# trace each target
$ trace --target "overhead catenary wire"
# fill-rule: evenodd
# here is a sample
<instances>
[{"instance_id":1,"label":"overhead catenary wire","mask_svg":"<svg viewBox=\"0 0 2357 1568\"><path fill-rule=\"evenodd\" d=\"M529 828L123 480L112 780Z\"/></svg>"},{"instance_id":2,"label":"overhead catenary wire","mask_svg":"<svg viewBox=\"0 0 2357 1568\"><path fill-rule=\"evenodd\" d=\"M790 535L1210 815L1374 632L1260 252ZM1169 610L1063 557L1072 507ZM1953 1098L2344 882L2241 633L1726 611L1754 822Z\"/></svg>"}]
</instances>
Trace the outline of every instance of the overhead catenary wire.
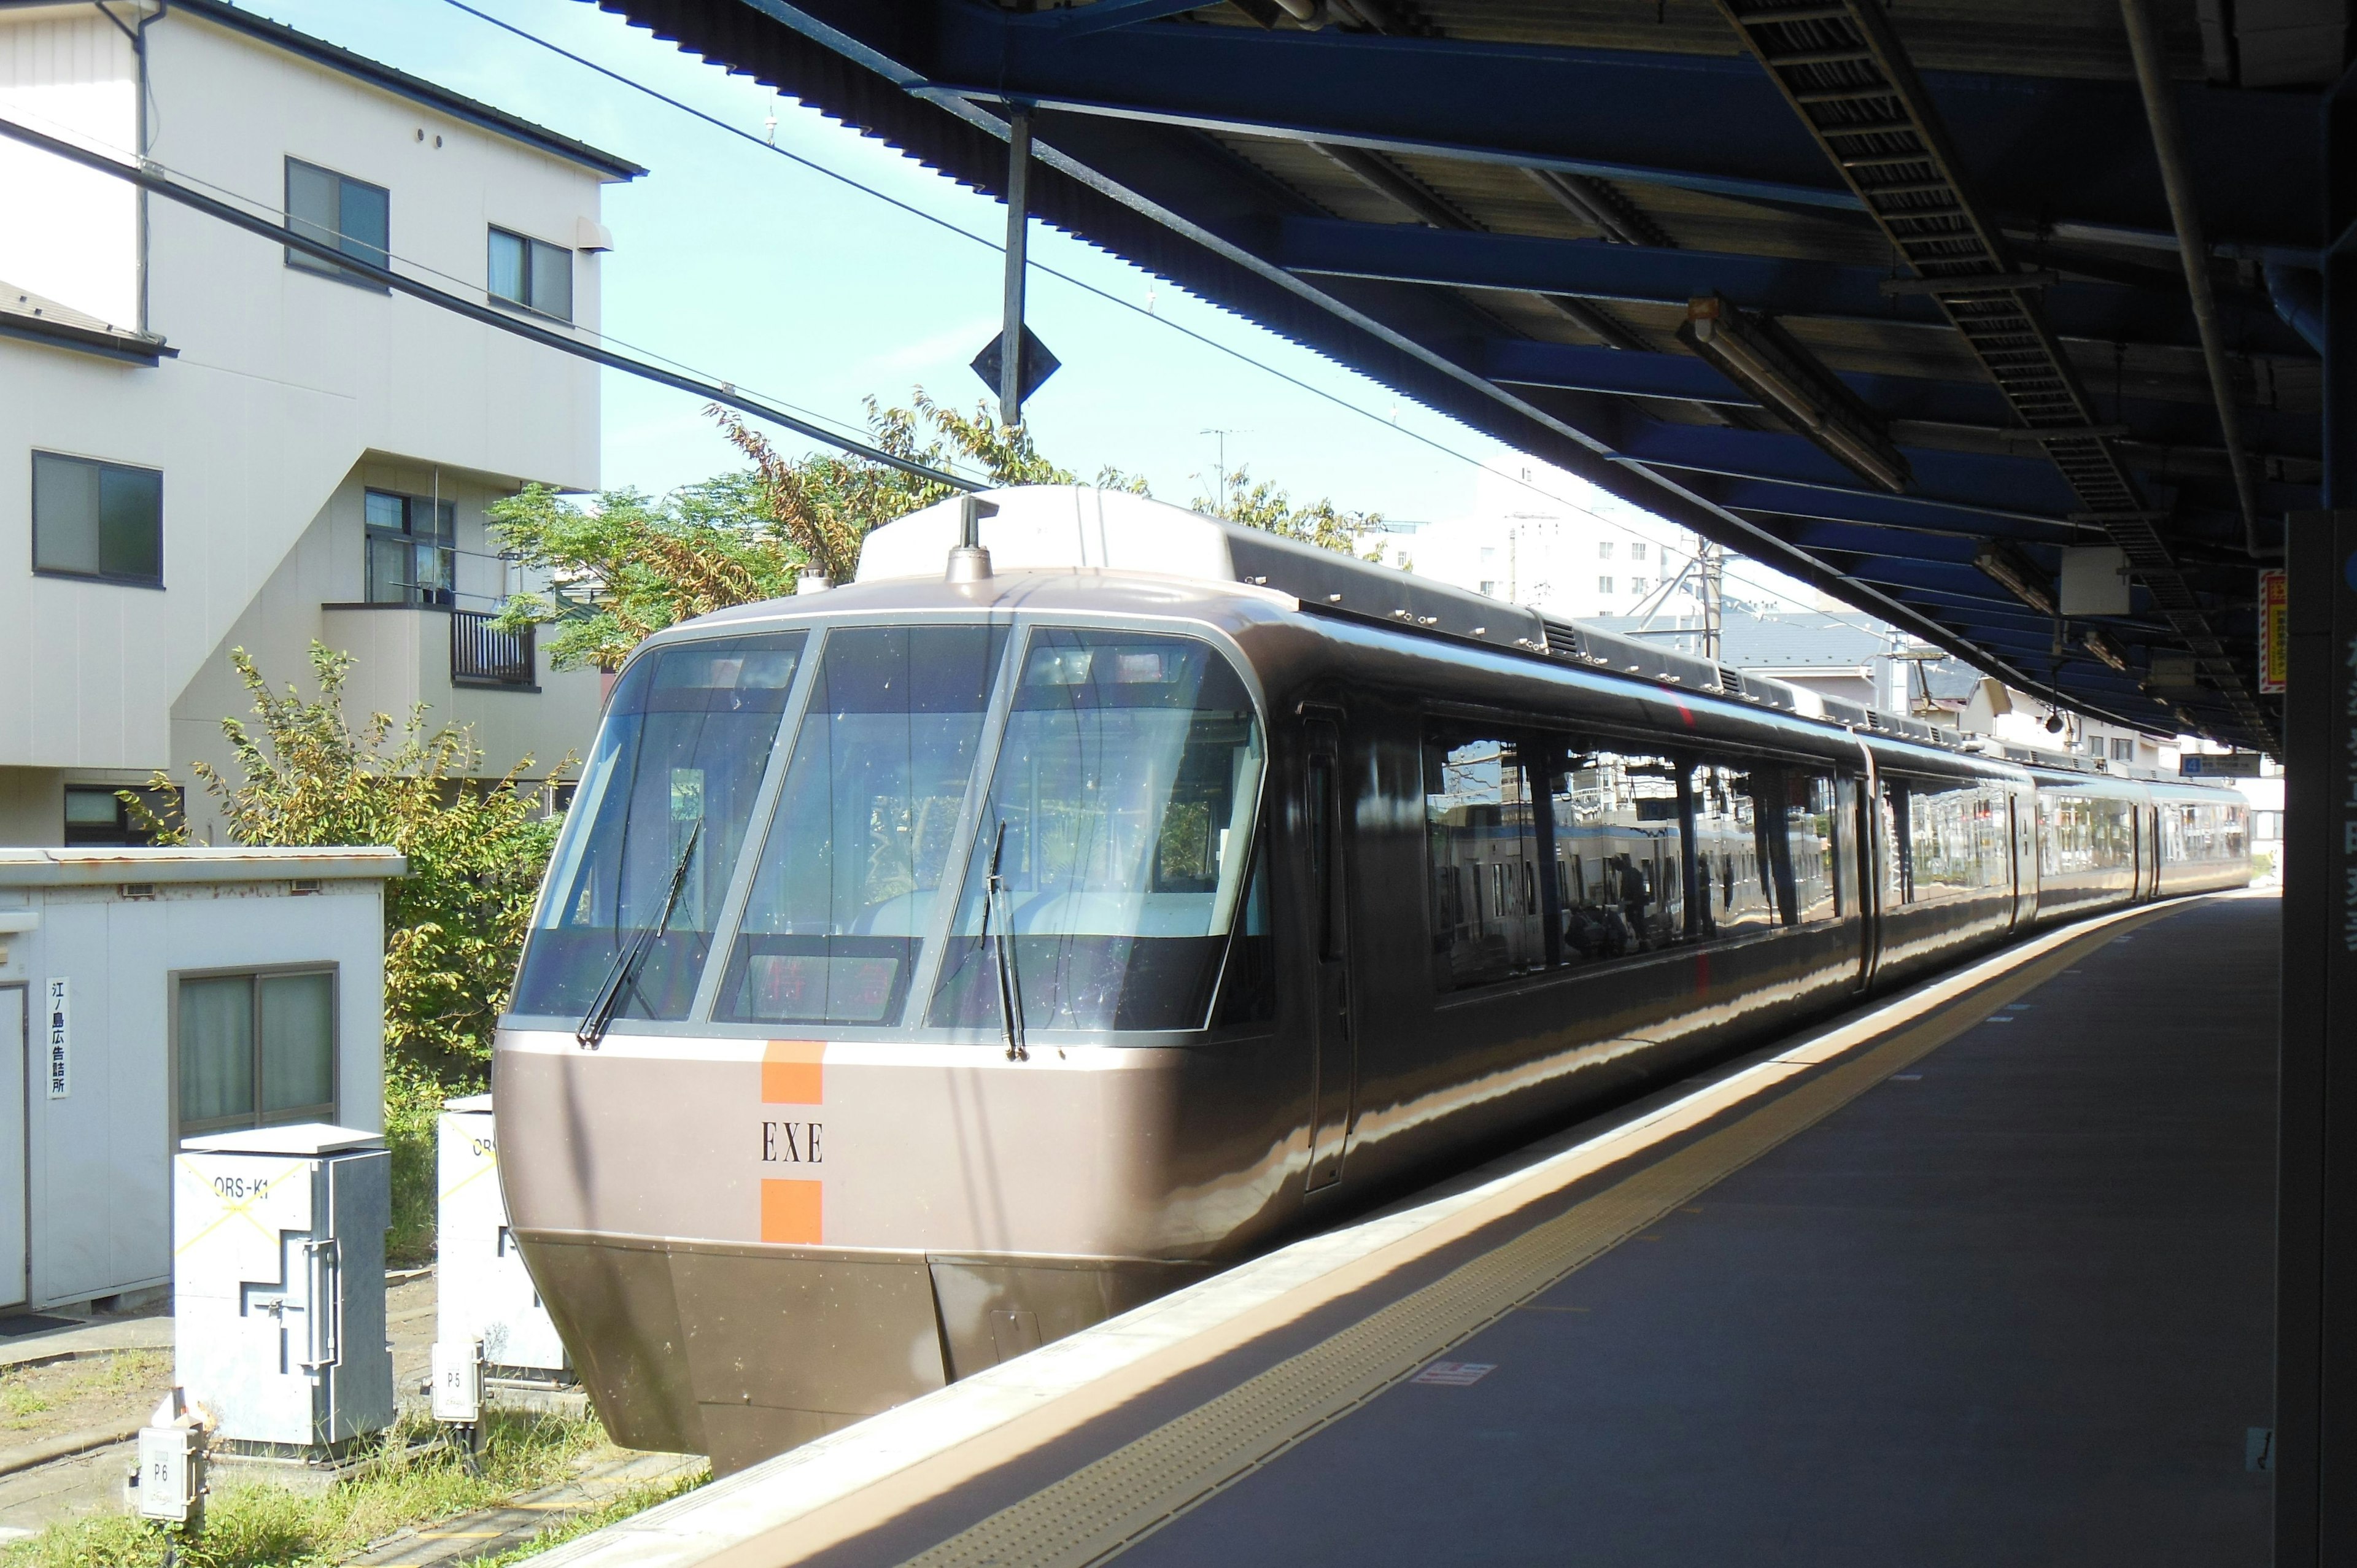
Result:
<instances>
[{"instance_id":1,"label":"overhead catenary wire","mask_svg":"<svg viewBox=\"0 0 2357 1568\"><path fill-rule=\"evenodd\" d=\"M813 421L846 424L817 411L787 412L774 400L750 395L735 382L711 380L670 356L595 329L571 325L571 329L647 357L640 360L523 322L511 315L417 282L292 231L274 216L260 217L188 188L198 185L274 213L262 199L143 157L140 167L12 123L0 122L0 133L96 169L401 292L544 346L740 410L819 442L956 489L985 489L987 482L904 459L863 441L823 428ZM459 0L445 0L455 8L702 122L988 250L1003 252L1004 245L744 130ZM1203 346L1471 467L1489 467L1481 460L1097 285L1035 260L1030 264L1052 278L1157 323ZM1643 530L1513 475L1491 468L1519 488L1638 538L1649 537ZM471 290L478 285L417 260L387 252L388 259ZM1749 587L1783 598L1786 590L1746 577L1735 577ZM677 374L646 359L678 367Z\"/></svg>"},{"instance_id":2,"label":"overhead catenary wire","mask_svg":"<svg viewBox=\"0 0 2357 1568\"><path fill-rule=\"evenodd\" d=\"M453 8L759 149L781 157L818 176L871 198L980 248L1004 254L1005 242L971 230L736 124L462 0L443 0ZM1389 418L1103 287L1031 257L1027 266L1103 301L1150 320L1189 339L1469 466L1489 467L1482 460L1428 435L1400 425ZM1640 539L1651 539L1646 531L1518 477L1491 468L1507 482ZM1786 590L1729 573L1730 577L1757 591L1786 598ZM1861 630L1872 629L1835 617L1836 621Z\"/></svg>"},{"instance_id":3,"label":"overhead catenary wire","mask_svg":"<svg viewBox=\"0 0 2357 1568\"><path fill-rule=\"evenodd\" d=\"M242 191L149 156L135 159L128 150L20 104L11 112L27 119L42 122L69 134L60 137L86 149L114 154L121 164L139 163L167 177L244 205L275 226L280 209L274 201ZM653 348L569 319L567 328L697 378L713 381L746 396L852 435L857 440L859 428L848 420L778 397L733 380L715 378L693 365ZM488 288L473 280L436 266L414 254L371 245L372 249L418 274L443 279L461 289L490 296ZM359 239L342 231L307 221L307 226L334 241Z\"/></svg>"},{"instance_id":4,"label":"overhead catenary wire","mask_svg":"<svg viewBox=\"0 0 2357 1568\"><path fill-rule=\"evenodd\" d=\"M353 256L339 248L186 186L151 166L135 166L1 117L0 135L107 175L388 288L543 347L719 403L895 470L957 490L969 491L987 488L983 482L921 464L836 433L744 394L732 386L671 371L557 332Z\"/></svg>"}]
</instances>

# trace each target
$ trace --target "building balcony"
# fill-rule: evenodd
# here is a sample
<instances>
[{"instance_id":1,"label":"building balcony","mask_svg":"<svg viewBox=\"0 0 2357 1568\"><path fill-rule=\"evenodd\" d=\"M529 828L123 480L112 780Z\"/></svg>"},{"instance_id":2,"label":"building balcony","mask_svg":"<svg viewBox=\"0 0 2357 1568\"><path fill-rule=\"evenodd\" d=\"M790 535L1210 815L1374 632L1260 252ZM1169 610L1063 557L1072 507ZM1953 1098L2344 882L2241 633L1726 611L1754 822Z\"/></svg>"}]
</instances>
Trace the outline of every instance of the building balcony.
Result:
<instances>
[{"instance_id":1,"label":"building balcony","mask_svg":"<svg viewBox=\"0 0 2357 1568\"><path fill-rule=\"evenodd\" d=\"M429 730L449 724L470 728L485 755L483 772L494 777L529 755L535 777L553 770L565 757L586 757L598 720L602 693L596 671L544 671L532 634L511 635L494 628L491 612L437 605L344 603L321 606L321 641L354 657L345 693L346 714L357 724L369 713L386 713L399 725L422 703Z\"/></svg>"}]
</instances>

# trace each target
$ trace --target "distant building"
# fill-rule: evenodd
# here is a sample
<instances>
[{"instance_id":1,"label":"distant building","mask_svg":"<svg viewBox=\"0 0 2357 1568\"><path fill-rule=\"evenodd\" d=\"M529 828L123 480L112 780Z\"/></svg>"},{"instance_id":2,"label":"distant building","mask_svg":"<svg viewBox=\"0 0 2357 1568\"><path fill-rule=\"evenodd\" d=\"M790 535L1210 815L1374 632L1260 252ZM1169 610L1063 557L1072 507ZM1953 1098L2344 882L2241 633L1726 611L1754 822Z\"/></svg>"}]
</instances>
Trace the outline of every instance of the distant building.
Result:
<instances>
[{"instance_id":1,"label":"distant building","mask_svg":"<svg viewBox=\"0 0 2357 1568\"><path fill-rule=\"evenodd\" d=\"M314 639L359 656L348 708L472 725L494 776L529 753L543 774L591 742L600 694L596 672L553 673L537 650L485 624L520 578L486 542L484 508L530 480L590 489L598 482L599 398L597 369L381 287L328 263L17 142L0 143L0 658L18 677L0 684L0 844L121 843L132 836L113 793L163 768L185 787L195 759L227 760L219 721L249 709L226 658L242 646L280 685L305 676ZM642 173L634 164L213 0L0 7L0 113L55 136L158 171L312 237L562 332L594 333L598 324L601 188Z\"/></svg>"},{"instance_id":2,"label":"distant building","mask_svg":"<svg viewBox=\"0 0 2357 1568\"><path fill-rule=\"evenodd\" d=\"M1398 525L1381 538L1387 561L1411 563L1415 573L1564 618L1587 620L1652 611L1668 619L1701 611L1700 583L1689 569L1697 547L1695 536L1534 459L1509 458L1484 467L1476 476L1473 507L1464 515L1438 521ZM1792 604L1763 568L1743 563L1724 590L1728 602L1760 607L1782 607Z\"/></svg>"}]
</instances>

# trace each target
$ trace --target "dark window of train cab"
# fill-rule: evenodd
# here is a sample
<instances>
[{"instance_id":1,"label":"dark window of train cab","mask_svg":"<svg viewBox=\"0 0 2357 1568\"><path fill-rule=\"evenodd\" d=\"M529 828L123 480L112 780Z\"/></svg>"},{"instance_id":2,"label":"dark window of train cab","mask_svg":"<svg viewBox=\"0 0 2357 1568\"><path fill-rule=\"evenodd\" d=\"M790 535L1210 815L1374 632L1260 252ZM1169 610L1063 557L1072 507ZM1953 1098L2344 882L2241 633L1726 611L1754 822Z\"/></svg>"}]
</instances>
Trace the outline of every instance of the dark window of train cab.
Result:
<instances>
[{"instance_id":1,"label":"dark window of train cab","mask_svg":"<svg viewBox=\"0 0 2357 1568\"><path fill-rule=\"evenodd\" d=\"M615 1012L618 1017L684 1019L739 854L801 656L803 636L798 632L678 642L634 658L619 681L554 857L520 969L511 1011L522 1015L581 1017L628 953L643 948L634 983Z\"/></svg>"},{"instance_id":2,"label":"dark window of train cab","mask_svg":"<svg viewBox=\"0 0 2357 1568\"><path fill-rule=\"evenodd\" d=\"M1224 1027L1273 1021L1276 1009L1276 983L1275 949L1267 886L1265 848L1256 851L1229 951L1213 1024Z\"/></svg>"},{"instance_id":3,"label":"dark window of train cab","mask_svg":"<svg viewBox=\"0 0 2357 1568\"><path fill-rule=\"evenodd\" d=\"M932 1026L997 1032L1002 1026L996 933L1006 933L1027 1028L1116 1031L1194 1030L1206 1026L1243 887L1265 754L1255 707L1232 663L1208 642L1133 631L1039 628L1026 647L929 1015Z\"/></svg>"},{"instance_id":4,"label":"dark window of train cab","mask_svg":"<svg viewBox=\"0 0 2357 1568\"><path fill-rule=\"evenodd\" d=\"M1685 939L1684 828L1678 764L1665 757L1599 746L1571 744L1548 746L1550 779L1545 791L1559 937L1555 961L1568 965L1586 965L1673 946Z\"/></svg>"},{"instance_id":5,"label":"dark window of train cab","mask_svg":"<svg viewBox=\"0 0 2357 1568\"><path fill-rule=\"evenodd\" d=\"M898 1021L950 858L1006 633L1003 628L953 626L842 628L830 633L713 1013L721 1021L886 1025Z\"/></svg>"}]
</instances>

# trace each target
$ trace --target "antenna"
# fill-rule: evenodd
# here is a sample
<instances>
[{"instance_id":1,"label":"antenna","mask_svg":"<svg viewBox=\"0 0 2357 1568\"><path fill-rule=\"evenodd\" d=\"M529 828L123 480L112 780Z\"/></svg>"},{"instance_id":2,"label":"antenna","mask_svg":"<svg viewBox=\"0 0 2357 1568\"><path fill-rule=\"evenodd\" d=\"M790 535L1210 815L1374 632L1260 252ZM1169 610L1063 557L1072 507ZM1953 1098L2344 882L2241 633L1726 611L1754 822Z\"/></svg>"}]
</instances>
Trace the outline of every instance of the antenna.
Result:
<instances>
[{"instance_id":1,"label":"antenna","mask_svg":"<svg viewBox=\"0 0 2357 1568\"><path fill-rule=\"evenodd\" d=\"M997 504L970 493L960 496L961 542L949 553L945 580L955 585L986 581L994 575L990 553L979 542L979 520L997 513Z\"/></svg>"}]
</instances>

